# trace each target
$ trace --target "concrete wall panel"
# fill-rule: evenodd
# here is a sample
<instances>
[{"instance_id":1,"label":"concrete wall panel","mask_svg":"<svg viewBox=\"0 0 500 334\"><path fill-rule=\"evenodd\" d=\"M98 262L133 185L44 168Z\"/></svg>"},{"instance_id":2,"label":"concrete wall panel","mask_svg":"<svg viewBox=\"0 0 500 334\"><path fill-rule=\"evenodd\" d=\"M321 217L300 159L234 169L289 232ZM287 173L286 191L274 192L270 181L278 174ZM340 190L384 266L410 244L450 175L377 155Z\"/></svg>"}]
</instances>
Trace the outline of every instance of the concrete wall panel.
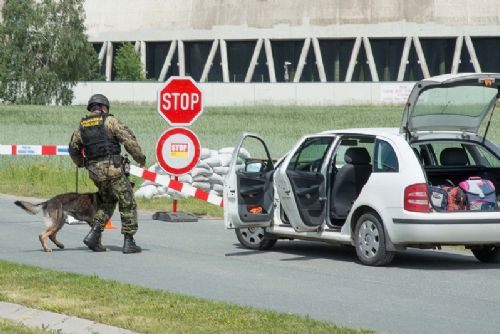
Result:
<instances>
[{"instance_id":1,"label":"concrete wall panel","mask_svg":"<svg viewBox=\"0 0 500 334\"><path fill-rule=\"evenodd\" d=\"M419 35L434 36L456 36L461 33L468 35L500 35L500 0L414 0L410 1L392 0L196 0L146 0L140 1L120 0L120 5L116 6L116 0L86 0L84 6L86 13L86 24L91 41L158 40L231 39L284 38L301 38L308 37L331 38L364 36L395 37Z\"/></svg>"},{"instance_id":2,"label":"concrete wall panel","mask_svg":"<svg viewBox=\"0 0 500 334\"><path fill-rule=\"evenodd\" d=\"M341 105L360 105L401 104L405 102L414 83L410 82L398 83L393 82L375 83L361 83L277 83L273 84L267 83L204 83L198 84L202 91L205 106L280 105L314 105L318 106ZM85 105L92 94L100 93L106 95L112 103L121 102L144 103L156 103L158 90L162 88L165 83L143 82L81 82L74 88L75 98L73 102L76 105Z\"/></svg>"}]
</instances>

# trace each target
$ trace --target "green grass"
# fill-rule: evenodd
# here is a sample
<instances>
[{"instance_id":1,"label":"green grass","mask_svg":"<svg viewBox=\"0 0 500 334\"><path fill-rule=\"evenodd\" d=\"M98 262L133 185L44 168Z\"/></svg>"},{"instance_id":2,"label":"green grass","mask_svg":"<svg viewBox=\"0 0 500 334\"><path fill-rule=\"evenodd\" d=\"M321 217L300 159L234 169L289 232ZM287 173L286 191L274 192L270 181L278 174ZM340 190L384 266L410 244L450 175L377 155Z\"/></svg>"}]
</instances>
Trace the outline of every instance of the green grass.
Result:
<instances>
[{"instance_id":1,"label":"green grass","mask_svg":"<svg viewBox=\"0 0 500 334\"><path fill-rule=\"evenodd\" d=\"M191 128L198 135L202 147L216 149L234 145L242 131L259 133L268 144L272 155L276 159L283 155L302 135L330 129L357 127L400 127L403 106L378 106L280 107L260 106L258 107L241 107L207 108ZM22 106L0 105L0 144L52 144L67 145L81 118L87 114L83 106L56 107L40 106ZM0 156L0 192L27 196L46 197L69 191L74 191L76 187L75 168L68 157ZM154 105L113 104L110 111L126 123L135 133L146 154L148 166L156 162L154 152L157 139L168 127L167 122L158 114ZM219 208L206 208L214 206L195 199L183 200L183 210L203 214L220 216L222 212ZM500 113L496 112L488 138L500 144ZM140 201L138 208L156 210L170 206L170 201L160 200L155 202ZM87 176L85 171L81 170L78 183L80 191L95 191L94 186ZM136 184L140 186L141 180L136 179Z\"/></svg>"},{"instance_id":2,"label":"green grass","mask_svg":"<svg viewBox=\"0 0 500 334\"><path fill-rule=\"evenodd\" d=\"M329 323L295 315L266 311L219 302L205 300L152 289L148 289L98 278L94 276L85 276L42 269L0 261L0 300L24 305L48 311L67 314L144 333L338 333L342 334L353 333L374 333L370 331L341 328ZM0 323L0 331L10 324ZM20 330L19 333L33 333Z\"/></svg>"},{"instance_id":3,"label":"green grass","mask_svg":"<svg viewBox=\"0 0 500 334\"><path fill-rule=\"evenodd\" d=\"M19 324L15 322L2 319L0 319L0 333L19 334L43 334L52 333L56 334L59 332L55 331L48 331L41 329L32 328Z\"/></svg>"}]
</instances>

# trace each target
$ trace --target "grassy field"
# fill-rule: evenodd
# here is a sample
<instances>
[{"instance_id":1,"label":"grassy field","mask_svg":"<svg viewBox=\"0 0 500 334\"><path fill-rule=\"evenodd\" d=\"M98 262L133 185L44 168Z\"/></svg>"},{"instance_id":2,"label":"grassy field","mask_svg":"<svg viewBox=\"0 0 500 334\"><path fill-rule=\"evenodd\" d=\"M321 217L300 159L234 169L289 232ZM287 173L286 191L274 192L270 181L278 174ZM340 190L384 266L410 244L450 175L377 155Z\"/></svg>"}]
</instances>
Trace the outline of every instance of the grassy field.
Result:
<instances>
[{"instance_id":1,"label":"grassy field","mask_svg":"<svg viewBox=\"0 0 500 334\"><path fill-rule=\"evenodd\" d=\"M200 139L202 147L216 149L234 145L242 131L259 133L266 141L274 158L279 158L303 135L333 128L343 128L355 126L397 126L401 118L401 106L375 107L258 107L206 108L203 115L196 121L192 128ZM50 144L67 145L81 118L87 114L84 106L58 107L24 106L10 106L0 105L0 144ZM76 170L68 157L0 156L0 193L4 193L45 198L56 194L76 190ZM133 130L145 152L148 166L155 163L154 151L157 139L169 127L165 120L158 114L154 105L140 105L119 104L111 106L111 112L121 119ZM179 209L197 214L218 217L222 216L222 209L195 199L187 199L180 202ZM153 201L139 200L138 205L140 210L163 210L171 208L171 201L163 199ZM95 191L95 187L88 177L86 171L80 170L78 177L79 191ZM141 184L143 180L135 179L137 185Z\"/></svg>"},{"instance_id":2,"label":"grassy field","mask_svg":"<svg viewBox=\"0 0 500 334\"><path fill-rule=\"evenodd\" d=\"M324 321L317 321L307 317L259 310L254 308L238 306L226 303L209 301L162 291L148 289L98 278L94 276L85 276L42 269L0 261L0 300L22 304L31 307L75 316L144 333L336 333L340 334L363 333L374 333L370 331L341 328ZM0 333L42 333L39 331L31 331L0 320Z\"/></svg>"},{"instance_id":3,"label":"grassy field","mask_svg":"<svg viewBox=\"0 0 500 334\"><path fill-rule=\"evenodd\" d=\"M192 128L200 140L202 147L216 149L234 145L241 131L259 133L268 144L273 158L280 158L302 135L330 129L357 127L400 127L403 106L376 106L302 107L261 107L206 108L203 115L196 121ZM67 145L81 118L87 114L83 106L57 107L25 106L12 106L0 105L0 144L50 144ZM76 190L75 168L68 157L0 156L0 192L27 196L46 197L59 193ZM111 112L124 121L135 133L147 156L147 166L155 163L154 151L157 139L168 127L167 122L157 113L155 105L116 104L111 106ZM213 205L201 203L194 198L183 202L183 210L202 215L220 216L222 211ZM500 113L495 113L489 137L492 141L500 142ZM94 191L95 187L82 169L78 181L80 191ZM170 206L170 201L162 200L158 202L140 201L138 208L156 210L156 202L164 209ZM142 181L136 178L135 182L139 185Z\"/></svg>"}]
</instances>

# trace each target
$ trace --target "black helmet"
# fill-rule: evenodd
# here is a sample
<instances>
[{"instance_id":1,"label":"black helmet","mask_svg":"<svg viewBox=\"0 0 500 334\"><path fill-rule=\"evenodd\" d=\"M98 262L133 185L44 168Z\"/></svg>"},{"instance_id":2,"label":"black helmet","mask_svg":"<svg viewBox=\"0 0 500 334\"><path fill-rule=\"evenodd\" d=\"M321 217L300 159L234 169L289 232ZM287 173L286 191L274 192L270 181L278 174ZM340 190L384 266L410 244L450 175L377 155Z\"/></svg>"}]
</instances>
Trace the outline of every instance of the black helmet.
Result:
<instances>
[{"instance_id":1,"label":"black helmet","mask_svg":"<svg viewBox=\"0 0 500 334\"><path fill-rule=\"evenodd\" d=\"M110 104L109 106L109 101L106 96L105 96L101 94L95 94L91 96L88 102L87 109L89 111L91 111L92 106L99 104L105 105L109 111Z\"/></svg>"}]
</instances>

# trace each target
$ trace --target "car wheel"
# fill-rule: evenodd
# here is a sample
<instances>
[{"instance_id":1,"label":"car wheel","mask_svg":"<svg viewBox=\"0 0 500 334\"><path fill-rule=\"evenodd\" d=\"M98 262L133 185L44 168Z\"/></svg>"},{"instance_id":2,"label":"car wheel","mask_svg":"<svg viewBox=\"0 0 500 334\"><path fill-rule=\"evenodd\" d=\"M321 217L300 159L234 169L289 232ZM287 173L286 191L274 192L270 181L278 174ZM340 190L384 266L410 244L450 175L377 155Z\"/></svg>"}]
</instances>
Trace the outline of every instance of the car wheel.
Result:
<instances>
[{"instance_id":1,"label":"car wheel","mask_svg":"<svg viewBox=\"0 0 500 334\"><path fill-rule=\"evenodd\" d=\"M380 266L389 264L394 259L394 252L386 250L386 246L384 229L380 219L376 214L370 213L365 213L356 222L354 239L357 256L362 263L371 266Z\"/></svg>"},{"instance_id":2,"label":"car wheel","mask_svg":"<svg viewBox=\"0 0 500 334\"><path fill-rule=\"evenodd\" d=\"M470 249L474 255L479 261L487 263L496 263L500 262L500 249L498 246L490 245L487 245L479 247Z\"/></svg>"},{"instance_id":3,"label":"car wheel","mask_svg":"<svg viewBox=\"0 0 500 334\"><path fill-rule=\"evenodd\" d=\"M235 230L236 235L238 240L245 248L257 250L267 250L274 246L277 240L277 239L265 236L264 228L260 227L252 227L248 228L239 228Z\"/></svg>"}]
</instances>

